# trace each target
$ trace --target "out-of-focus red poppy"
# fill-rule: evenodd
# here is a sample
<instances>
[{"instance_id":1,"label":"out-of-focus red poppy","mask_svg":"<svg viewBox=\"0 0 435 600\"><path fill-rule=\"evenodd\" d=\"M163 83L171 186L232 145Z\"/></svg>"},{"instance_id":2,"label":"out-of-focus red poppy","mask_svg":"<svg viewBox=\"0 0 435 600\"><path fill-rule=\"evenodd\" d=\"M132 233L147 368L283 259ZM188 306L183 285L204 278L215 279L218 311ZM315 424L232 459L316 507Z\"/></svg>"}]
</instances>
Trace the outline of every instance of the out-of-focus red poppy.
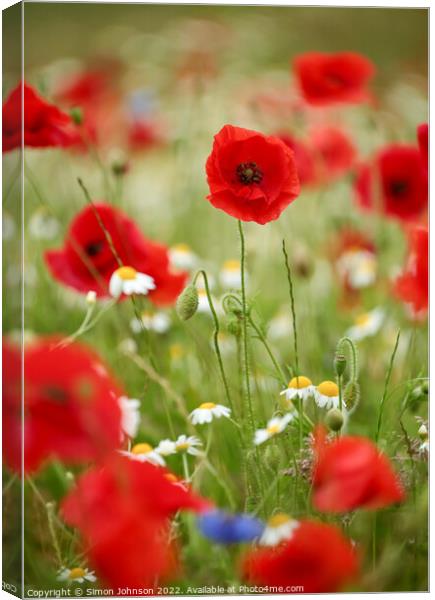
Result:
<instances>
[{"instance_id":1,"label":"out-of-focus red poppy","mask_svg":"<svg viewBox=\"0 0 435 600\"><path fill-rule=\"evenodd\" d=\"M73 123L71 117L52 104L41 98L31 86L24 82L19 84L9 95L3 106L2 113L3 124L2 135L2 147L4 152L20 147L23 141L24 146L33 147L67 147L80 143L80 135ZM23 99L24 101L24 117L23 140L22 139L22 115Z\"/></svg>"},{"instance_id":2,"label":"out-of-focus red poppy","mask_svg":"<svg viewBox=\"0 0 435 600\"><path fill-rule=\"evenodd\" d=\"M338 103L360 103L366 101L371 97L367 87L375 72L374 64L365 57L357 53L351 52L345 52L332 54L316 52L309 52L296 57L293 64L300 89L306 101L311 104L320 106Z\"/></svg>"},{"instance_id":3,"label":"out-of-focus red poppy","mask_svg":"<svg viewBox=\"0 0 435 600\"><path fill-rule=\"evenodd\" d=\"M331 126L325 126L314 129L310 135L310 143L315 161L317 182L326 182L331 181L340 177L346 173L353 167L356 157L356 148L347 134L339 128Z\"/></svg>"},{"instance_id":4,"label":"out-of-focus red poppy","mask_svg":"<svg viewBox=\"0 0 435 600\"><path fill-rule=\"evenodd\" d=\"M324 428L319 428L316 433L316 439L315 446L316 458L313 476L313 504L317 510L335 513L351 511L358 508L379 509L403 501L405 496L404 491L387 457L381 453L374 443L367 438L355 436L343 436L330 442L326 441L326 434Z\"/></svg>"},{"instance_id":5,"label":"out-of-focus red poppy","mask_svg":"<svg viewBox=\"0 0 435 600\"><path fill-rule=\"evenodd\" d=\"M293 152L299 179L301 185L309 185L315 181L315 161L311 149L304 141L300 140L288 133L278 133L275 135L284 142Z\"/></svg>"},{"instance_id":6,"label":"out-of-focus red poppy","mask_svg":"<svg viewBox=\"0 0 435 600\"><path fill-rule=\"evenodd\" d=\"M428 170L428 157L429 135L429 129L427 123L423 123L418 126L417 131L417 136L420 152L426 171Z\"/></svg>"},{"instance_id":7,"label":"out-of-focus red poppy","mask_svg":"<svg viewBox=\"0 0 435 600\"><path fill-rule=\"evenodd\" d=\"M92 207L88 206L75 217L70 225L63 248L59 250L50 250L45 253L45 261L53 277L62 283L82 293L94 290L100 298L109 296L108 285L112 274L119 266L100 224ZM106 230L110 235L115 249L122 263L152 277L157 288L149 293L149 299L158 305L173 304L184 286L187 276L184 272L171 272L170 267L168 249L163 245L151 241L144 237L134 222L121 211L107 204L99 203L94 206Z\"/></svg>"},{"instance_id":8,"label":"out-of-focus red poppy","mask_svg":"<svg viewBox=\"0 0 435 600\"><path fill-rule=\"evenodd\" d=\"M213 150L207 160L206 169L210 193L208 199L212 205L243 221L254 221L261 224L277 219L281 213L300 193L300 186L293 152L277 137L268 137L258 132L226 124L214 138Z\"/></svg>"},{"instance_id":9,"label":"out-of-focus red poppy","mask_svg":"<svg viewBox=\"0 0 435 600\"><path fill-rule=\"evenodd\" d=\"M128 137L128 145L131 151L136 152L144 151L161 144L163 139L162 136L154 122L149 120L137 120L135 119L129 124L127 133Z\"/></svg>"},{"instance_id":10,"label":"out-of-focus red poppy","mask_svg":"<svg viewBox=\"0 0 435 600\"><path fill-rule=\"evenodd\" d=\"M76 488L64 499L61 509L67 523L80 530L85 550L92 565L105 583L113 587L154 588L160 581L175 577L176 560L174 544L170 540L170 518L180 510L201 511L210 504L196 496L186 488L170 481L165 470L159 467L116 454L107 461L103 468L94 468L86 473L78 480Z\"/></svg>"},{"instance_id":11,"label":"out-of-focus red poppy","mask_svg":"<svg viewBox=\"0 0 435 600\"><path fill-rule=\"evenodd\" d=\"M21 378L22 360L20 348L15 346L3 339L2 344L2 388L3 392L2 409L2 443L4 462L12 469L17 472L21 472L22 454L22 439L21 435L22 411L21 403L22 389Z\"/></svg>"},{"instance_id":12,"label":"out-of-focus red poppy","mask_svg":"<svg viewBox=\"0 0 435 600\"><path fill-rule=\"evenodd\" d=\"M411 305L413 312L418 315L426 312L428 307L429 278L428 267L428 256L429 236L427 227L418 226L410 231L409 256L404 272L396 280L394 288L395 294L404 302Z\"/></svg>"},{"instance_id":13,"label":"out-of-focus red poppy","mask_svg":"<svg viewBox=\"0 0 435 600\"><path fill-rule=\"evenodd\" d=\"M258 549L249 552L243 562L243 578L253 584L260 586L281 586L287 588L301 586L303 593L330 593L340 591L345 585L350 583L357 577L359 570L359 562L357 553L350 542L344 538L337 527L318 522L303 519L293 532L291 538L272 548Z\"/></svg>"},{"instance_id":14,"label":"out-of-focus red poppy","mask_svg":"<svg viewBox=\"0 0 435 600\"><path fill-rule=\"evenodd\" d=\"M80 344L74 343L64 347L59 346L60 338L50 337L39 340L26 347L24 357L24 462L25 472L36 471L45 461L55 458L71 463L78 463L92 460L100 461L115 448L120 447L122 440L121 415L118 399L123 393L117 382L109 375L105 367L92 351ZM16 372L21 362L16 350L6 350L6 359L11 369L6 378L6 408L8 435L6 439L11 441L10 452L6 452L6 462L15 470L21 469L15 460L19 455L16 446L22 430L20 410L19 376Z\"/></svg>"},{"instance_id":15,"label":"out-of-focus red poppy","mask_svg":"<svg viewBox=\"0 0 435 600\"><path fill-rule=\"evenodd\" d=\"M427 179L418 146L393 144L382 149L378 152L373 161L362 165L359 170L355 184L356 197L359 204L363 209L378 211L388 216L404 221L415 221L423 214L427 206L428 198Z\"/></svg>"}]
</instances>

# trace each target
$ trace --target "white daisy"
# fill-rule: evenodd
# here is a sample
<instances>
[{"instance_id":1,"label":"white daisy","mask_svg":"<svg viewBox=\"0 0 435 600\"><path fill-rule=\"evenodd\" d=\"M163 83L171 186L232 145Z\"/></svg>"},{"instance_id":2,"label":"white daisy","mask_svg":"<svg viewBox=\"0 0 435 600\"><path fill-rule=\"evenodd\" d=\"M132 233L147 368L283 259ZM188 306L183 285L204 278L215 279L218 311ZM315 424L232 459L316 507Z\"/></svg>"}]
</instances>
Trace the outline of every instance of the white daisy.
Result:
<instances>
[{"instance_id":1,"label":"white daisy","mask_svg":"<svg viewBox=\"0 0 435 600\"><path fill-rule=\"evenodd\" d=\"M277 513L268 520L266 526L260 539L258 544L265 546L276 546L282 541L290 539L295 529L299 526L299 522L296 520L283 513Z\"/></svg>"},{"instance_id":2,"label":"white daisy","mask_svg":"<svg viewBox=\"0 0 435 600\"><path fill-rule=\"evenodd\" d=\"M280 393L282 395L289 401L292 401L296 397L302 400L306 401L314 392L315 388L312 383L312 382L307 376L300 375L292 378L289 383L287 388Z\"/></svg>"},{"instance_id":3,"label":"white daisy","mask_svg":"<svg viewBox=\"0 0 435 600\"><path fill-rule=\"evenodd\" d=\"M176 453L176 443L168 439L167 439L160 441L158 446L154 450L162 456L168 456Z\"/></svg>"},{"instance_id":4,"label":"white daisy","mask_svg":"<svg viewBox=\"0 0 435 600\"><path fill-rule=\"evenodd\" d=\"M180 243L175 245L170 248L169 253L170 260L171 264L175 269L186 270L192 270L196 266L198 262L198 258L188 245L184 243Z\"/></svg>"},{"instance_id":5,"label":"white daisy","mask_svg":"<svg viewBox=\"0 0 435 600\"><path fill-rule=\"evenodd\" d=\"M57 581L65 581L69 584L76 582L77 583L84 583L85 581L94 582L97 580L96 576L94 575L94 571L77 567L70 569L63 566L59 571L57 575Z\"/></svg>"},{"instance_id":6,"label":"white daisy","mask_svg":"<svg viewBox=\"0 0 435 600\"><path fill-rule=\"evenodd\" d=\"M135 317L130 322L130 326L133 332L137 334L142 332L143 328L162 334L168 331L170 327L171 320L168 314L162 311L154 313L147 311L143 311L140 318Z\"/></svg>"},{"instance_id":7,"label":"white daisy","mask_svg":"<svg viewBox=\"0 0 435 600\"><path fill-rule=\"evenodd\" d=\"M125 396L121 396L118 400L119 406L121 410L121 429L128 437L133 438L136 436L140 423L140 401L137 399L131 399Z\"/></svg>"},{"instance_id":8,"label":"white daisy","mask_svg":"<svg viewBox=\"0 0 435 600\"><path fill-rule=\"evenodd\" d=\"M140 462L149 462L155 465L161 466L165 466L165 461L161 455L150 445L146 443L138 443L132 447L131 452L125 451L120 451L121 454L133 460L136 460Z\"/></svg>"},{"instance_id":9,"label":"white daisy","mask_svg":"<svg viewBox=\"0 0 435 600\"><path fill-rule=\"evenodd\" d=\"M133 268L129 266L123 266L115 270L111 277L109 284L109 291L111 296L118 299L122 294L129 295L136 294L147 295L150 290L154 290L156 288L154 279L148 275L138 272Z\"/></svg>"},{"instance_id":10,"label":"white daisy","mask_svg":"<svg viewBox=\"0 0 435 600\"><path fill-rule=\"evenodd\" d=\"M219 276L220 282L223 287L227 289L239 289L241 286L241 278L240 261L232 259L224 262Z\"/></svg>"},{"instance_id":11,"label":"white daisy","mask_svg":"<svg viewBox=\"0 0 435 600\"><path fill-rule=\"evenodd\" d=\"M46 209L42 208L33 213L29 221L28 226L30 236L36 239L40 239L49 240L54 238L58 235L60 228L59 221L49 213Z\"/></svg>"},{"instance_id":12,"label":"white daisy","mask_svg":"<svg viewBox=\"0 0 435 600\"><path fill-rule=\"evenodd\" d=\"M231 411L228 407L210 402L207 402L202 404L191 412L190 417L191 422L195 425L200 424L209 423L215 418L225 417L228 418L230 417Z\"/></svg>"},{"instance_id":13,"label":"white daisy","mask_svg":"<svg viewBox=\"0 0 435 600\"><path fill-rule=\"evenodd\" d=\"M201 454L201 451L197 449L202 446L201 440L195 436L187 436L183 434L179 436L175 443L176 451L180 453L185 452L193 456L197 456Z\"/></svg>"},{"instance_id":14,"label":"white daisy","mask_svg":"<svg viewBox=\"0 0 435 600\"><path fill-rule=\"evenodd\" d=\"M315 389L314 395L314 399L317 405L321 408L331 409L332 408L339 408L339 390L338 386L335 382L326 380L320 383Z\"/></svg>"},{"instance_id":15,"label":"white daisy","mask_svg":"<svg viewBox=\"0 0 435 600\"><path fill-rule=\"evenodd\" d=\"M266 428L257 430L255 433L254 444L256 445L260 445L274 436L282 432L286 427L294 418L294 413L288 413L282 417L275 417L269 420Z\"/></svg>"},{"instance_id":16,"label":"white daisy","mask_svg":"<svg viewBox=\"0 0 435 600\"><path fill-rule=\"evenodd\" d=\"M385 314L381 308L376 308L371 311L357 316L355 320L354 325L347 330L346 335L353 340L358 341L367 337L373 336L377 334L384 322Z\"/></svg>"},{"instance_id":17,"label":"white daisy","mask_svg":"<svg viewBox=\"0 0 435 600\"><path fill-rule=\"evenodd\" d=\"M339 275L348 282L351 287L355 289L361 289L373 285L376 279L377 267L377 262L375 254L365 249L357 249L344 252L340 257L336 264Z\"/></svg>"}]
</instances>

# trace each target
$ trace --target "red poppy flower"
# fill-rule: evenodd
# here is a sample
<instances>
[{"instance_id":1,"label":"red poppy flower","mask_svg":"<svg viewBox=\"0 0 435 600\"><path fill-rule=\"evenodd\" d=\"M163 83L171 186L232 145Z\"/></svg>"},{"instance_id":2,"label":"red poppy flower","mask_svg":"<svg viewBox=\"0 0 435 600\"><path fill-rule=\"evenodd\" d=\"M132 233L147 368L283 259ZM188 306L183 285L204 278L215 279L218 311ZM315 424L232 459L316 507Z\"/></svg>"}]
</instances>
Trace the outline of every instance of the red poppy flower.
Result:
<instances>
[{"instance_id":1,"label":"red poppy flower","mask_svg":"<svg viewBox=\"0 0 435 600\"><path fill-rule=\"evenodd\" d=\"M165 470L145 462L140 462L115 453L103 467L90 470L79 479L76 488L63 500L62 513L67 523L80 530L86 551L93 567L106 584L112 587L153 587L160 581L174 575L174 546L170 541L170 518L180 510L202 511L209 504L193 494L186 488L170 481Z\"/></svg>"},{"instance_id":2,"label":"red poppy flower","mask_svg":"<svg viewBox=\"0 0 435 600\"><path fill-rule=\"evenodd\" d=\"M411 221L417 219L426 210L428 199L427 179L418 147L408 145L391 145L382 149L375 157L373 163L368 163L361 166L355 183L357 199L361 207L368 210L377 210L387 215L402 221Z\"/></svg>"},{"instance_id":3,"label":"red poppy flower","mask_svg":"<svg viewBox=\"0 0 435 600\"><path fill-rule=\"evenodd\" d=\"M267 137L257 132L226 124L214 138L213 150L207 160L206 169L210 193L208 199L212 205L243 221L254 221L261 224L277 219L281 213L300 193L300 186L293 152L277 137Z\"/></svg>"},{"instance_id":4,"label":"red poppy flower","mask_svg":"<svg viewBox=\"0 0 435 600\"><path fill-rule=\"evenodd\" d=\"M428 265L428 250L429 240L428 229L424 227L416 227L411 231L410 238L410 246L408 262L403 274L397 278L394 289L397 296L403 301L411 305L415 314L427 311L428 305L428 286L429 282Z\"/></svg>"},{"instance_id":5,"label":"red poppy flower","mask_svg":"<svg viewBox=\"0 0 435 600\"><path fill-rule=\"evenodd\" d=\"M310 142L315 160L316 168L316 178L317 182L331 181L343 175L353 167L356 157L356 150L354 145L346 133L335 127L325 126L312 131L310 137Z\"/></svg>"},{"instance_id":6,"label":"red poppy flower","mask_svg":"<svg viewBox=\"0 0 435 600\"><path fill-rule=\"evenodd\" d=\"M80 142L80 137L74 125L70 116L40 97L32 87L25 83L20 83L10 94L3 106L2 112L3 124L3 140L2 144L4 152L20 147L22 143L22 93L24 98L24 137L23 142L25 146L34 147L67 147Z\"/></svg>"},{"instance_id":7,"label":"red poppy flower","mask_svg":"<svg viewBox=\"0 0 435 600\"><path fill-rule=\"evenodd\" d=\"M313 155L309 146L302 141L297 139L289 133L278 133L277 135L293 152L297 171L299 179L301 185L309 185L315 181L315 161Z\"/></svg>"},{"instance_id":8,"label":"red poppy flower","mask_svg":"<svg viewBox=\"0 0 435 600\"><path fill-rule=\"evenodd\" d=\"M342 102L349 103L359 103L367 101L370 97L367 87L375 72L374 64L359 53L345 52L333 54L314 52L308 52L297 57L294 61L294 69L302 94L307 102L314 105L325 105Z\"/></svg>"},{"instance_id":9,"label":"red poppy flower","mask_svg":"<svg viewBox=\"0 0 435 600\"><path fill-rule=\"evenodd\" d=\"M14 346L3 339L2 346L2 387L3 391L2 414L2 441L4 463L17 472L21 471L22 454L21 437L21 422L22 418L21 397L22 392L21 377L22 360L21 355L20 348Z\"/></svg>"},{"instance_id":10,"label":"red poppy flower","mask_svg":"<svg viewBox=\"0 0 435 600\"><path fill-rule=\"evenodd\" d=\"M282 586L284 592L296 591L296 586L301 586L304 593L316 593L337 592L358 576L359 567L357 554L350 542L344 538L337 527L313 521L302 520L293 532L290 539L272 548L258 549L248 553L243 562L243 576L248 582L260 586Z\"/></svg>"},{"instance_id":11,"label":"red poppy flower","mask_svg":"<svg viewBox=\"0 0 435 600\"><path fill-rule=\"evenodd\" d=\"M135 120L129 124L128 131L128 144L130 149L135 152L143 151L159 145L162 141L162 137L156 126L153 122L144 120Z\"/></svg>"},{"instance_id":12,"label":"red poppy flower","mask_svg":"<svg viewBox=\"0 0 435 600\"><path fill-rule=\"evenodd\" d=\"M420 152L426 170L427 172L428 166L428 154L429 136L428 123L423 123L418 126L417 131L417 135L419 148Z\"/></svg>"},{"instance_id":13,"label":"red poppy flower","mask_svg":"<svg viewBox=\"0 0 435 600\"><path fill-rule=\"evenodd\" d=\"M46 251L45 261L53 277L64 284L82 293L86 293L94 289L99 297L109 296L108 285L112 274L119 266L92 207L88 206L75 217L69 228L63 249ZM108 205L101 203L94 206L111 237L115 248L122 263L150 276L154 279L156 289L150 292L149 297L156 305L173 304L185 285L187 274L180 272L174 273L170 271L168 249L164 246L146 239L133 221L120 210Z\"/></svg>"},{"instance_id":14,"label":"red poppy flower","mask_svg":"<svg viewBox=\"0 0 435 600\"><path fill-rule=\"evenodd\" d=\"M35 471L47 460L55 458L71 463L78 463L91 460L100 460L110 451L120 446L122 441L121 416L118 399L122 395L122 391L93 352L80 344L74 343L64 347L59 347L60 338L49 337L32 344L24 351L24 406L25 410L24 431L25 472ZM13 371L7 377L8 388L7 400L8 428L16 441L16 431L21 432L19 381ZM12 359L16 371L20 363L18 357L8 352L6 356L9 364ZM14 454L8 462L12 468L19 470Z\"/></svg>"},{"instance_id":15,"label":"red poppy flower","mask_svg":"<svg viewBox=\"0 0 435 600\"><path fill-rule=\"evenodd\" d=\"M325 440L325 433L323 429L319 429L316 436L316 460L313 477L313 504L318 510L332 513L351 511L359 508L378 509L403 500L404 496L404 491L393 470L389 461L368 438L353 436L343 436L329 443Z\"/></svg>"}]
</instances>

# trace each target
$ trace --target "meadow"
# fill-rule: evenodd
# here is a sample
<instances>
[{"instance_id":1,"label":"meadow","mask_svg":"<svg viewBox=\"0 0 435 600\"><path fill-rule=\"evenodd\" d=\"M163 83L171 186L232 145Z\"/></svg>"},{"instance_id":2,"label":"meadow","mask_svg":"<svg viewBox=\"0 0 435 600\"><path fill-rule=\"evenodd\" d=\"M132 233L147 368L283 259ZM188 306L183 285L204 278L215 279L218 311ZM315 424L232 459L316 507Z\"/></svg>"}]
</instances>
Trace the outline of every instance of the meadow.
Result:
<instances>
[{"instance_id":1,"label":"meadow","mask_svg":"<svg viewBox=\"0 0 435 600\"><path fill-rule=\"evenodd\" d=\"M38 142L39 123L29 128L23 151L3 133L3 337L8 348L19 347L21 336L21 284L23 288L25 450L23 474L19 444L19 356L9 349L4 374L6 426L3 481L4 541L4 579L18 585L21 565L20 519L24 521L24 589L59 589L69 586L95 589L140 588L161 595L200 594L221 586L224 593L247 593L245 586L304 586L304 592L428 590L428 481L427 170L421 125L427 122L427 12L416 10L67 5L26 4L25 80L38 97L61 111ZM352 53L363 59L368 74L359 96L338 93L359 67L353 62L328 81L326 99L310 96L293 61L311 52ZM279 166L280 213L269 214L278 192L266 188L266 212L253 212L244 192L266 185ZM4 104L21 77L12 57L4 79ZM222 183L222 173L234 159L237 179ZM272 562L287 544L289 564ZM19 166L23 159L24 204L21 208ZM82 215L87 215L72 235L69 225ZM386 167L380 158L386 150L394 155ZM255 163L242 146L252 143ZM21 485L24 491L24 512L20 512ZM225 138L215 138L226 124ZM118 432L121 409L123 438Z\"/></svg>"}]
</instances>

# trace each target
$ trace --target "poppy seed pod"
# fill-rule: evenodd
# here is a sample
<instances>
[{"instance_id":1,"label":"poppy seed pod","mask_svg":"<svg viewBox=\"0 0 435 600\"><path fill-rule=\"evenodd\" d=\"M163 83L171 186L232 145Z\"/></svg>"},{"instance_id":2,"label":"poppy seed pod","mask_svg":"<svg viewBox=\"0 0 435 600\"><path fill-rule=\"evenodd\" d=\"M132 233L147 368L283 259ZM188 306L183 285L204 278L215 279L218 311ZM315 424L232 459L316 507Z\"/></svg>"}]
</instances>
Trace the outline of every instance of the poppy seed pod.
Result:
<instances>
[{"instance_id":1,"label":"poppy seed pod","mask_svg":"<svg viewBox=\"0 0 435 600\"><path fill-rule=\"evenodd\" d=\"M357 405L359 401L360 397L360 387L357 381L350 380L346 386L344 392L344 398L343 396L344 403L348 411L353 410Z\"/></svg>"},{"instance_id":2,"label":"poppy seed pod","mask_svg":"<svg viewBox=\"0 0 435 600\"><path fill-rule=\"evenodd\" d=\"M198 306L198 292L196 287L192 283L185 288L179 296L176 303L176 311L180 319L185 321L189 319L196 313Z\"/></svg>"},{"instance_id":3,"label":"poppy seed pod","mask_svg":"<svg viewBox=\"0 0 435 600\"><path fill-rule=\"evenodd\" d=\"M345 371L347 362L345 356L342 354L336 354L334 358L334 367L335 371L338 376L341 376L344 372Z\"/></svg>"},{"instance_id":4,"label":"poppy seed pod","mask_svg":"<svg viewBox=\"0 0 435 600\"><path fill-rule=\"evenodd\" d=\"M330 430L335 432L340 431L342 427L344 422L344 418L342 412L337 409L332 409L327 412L325 419L325 423Z\"/></svg>"}]
</instances>

